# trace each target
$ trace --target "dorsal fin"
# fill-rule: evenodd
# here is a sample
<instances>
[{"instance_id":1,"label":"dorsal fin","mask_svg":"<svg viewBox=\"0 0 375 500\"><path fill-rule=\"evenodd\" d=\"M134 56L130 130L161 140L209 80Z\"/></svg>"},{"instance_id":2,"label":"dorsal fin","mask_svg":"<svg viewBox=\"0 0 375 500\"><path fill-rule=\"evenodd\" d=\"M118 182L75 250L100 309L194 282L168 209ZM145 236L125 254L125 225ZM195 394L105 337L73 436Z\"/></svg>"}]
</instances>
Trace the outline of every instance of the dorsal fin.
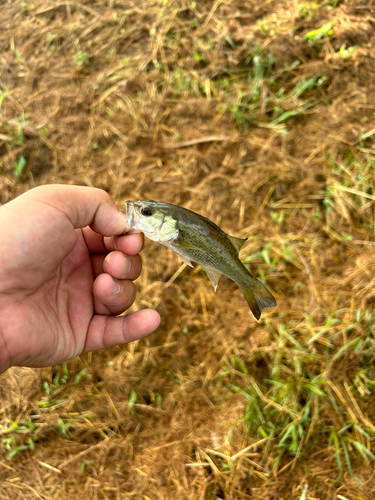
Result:
<instances>
[{"instance_id":1,"label":"dorsal fin","mask_svg":"<svg viewBox=\"0 0 375 500\"><path fill-rule=\"evenodd\" d=\"M238 252L239 252L244 243L247 239L248 238L243 239L228 235L227 235L229 239L237 251Z\"/></svg>"}]
</instances>

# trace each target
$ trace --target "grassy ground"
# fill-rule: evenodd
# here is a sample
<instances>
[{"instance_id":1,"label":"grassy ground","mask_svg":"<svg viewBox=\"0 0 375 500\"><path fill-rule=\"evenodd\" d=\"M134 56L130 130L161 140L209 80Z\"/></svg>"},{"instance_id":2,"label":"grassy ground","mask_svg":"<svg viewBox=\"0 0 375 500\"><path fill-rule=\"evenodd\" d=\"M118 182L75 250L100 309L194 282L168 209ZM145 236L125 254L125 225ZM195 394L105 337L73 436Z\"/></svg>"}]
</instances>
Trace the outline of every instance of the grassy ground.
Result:
<instances>
[{"instance_id":1,"label":"grassy ground","mask_svg":"<svg viewBox=\"0 0 375 500\"><path fill-rule=\"evenodd\" d=\"M96 186L106 189L121 208L127 199L152 199L179 204L208 216L230 234L248 238L240 257L274 292L279 306L267 310L258 324L253 318L240 291L232 281L221 279L216 295L202 269L188 270L171 252L148 241L143 252L145 270L137 283L139 294L134 308L157 307L163 319L158 331L143 341L85 356L46 370L13 368L0 377L0 497L6 499L170 499L365 500L374 498L375 428L375 275L374 246L375 75L373 2L369 0L284 1L88 0L63 2L36 0L29 2L0 2L0 200L2 204L35 185L56 182Z\"/></svg>"}]
</instances>

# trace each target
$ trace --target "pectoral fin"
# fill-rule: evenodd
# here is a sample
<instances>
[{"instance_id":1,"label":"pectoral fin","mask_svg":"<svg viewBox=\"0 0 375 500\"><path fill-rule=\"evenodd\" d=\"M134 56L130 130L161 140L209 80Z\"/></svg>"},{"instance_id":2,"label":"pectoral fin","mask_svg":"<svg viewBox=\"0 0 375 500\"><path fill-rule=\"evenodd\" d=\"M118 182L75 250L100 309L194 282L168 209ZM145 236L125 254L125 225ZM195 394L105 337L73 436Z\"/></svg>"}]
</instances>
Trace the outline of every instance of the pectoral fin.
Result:
<instances>
[{"instance_id":1,"label":"pectoral fin","mask_svg":"<svg viewBox=\"0 0 375 500\"><path fill-rule=\"evenodd\" d=\"M184 248L189 249L198 250L198 247L197 247L190 243L180 238L178 242L178 245Z\"/></svg>"},{"instance_id":2,"label":"pectoral fin","mask_svg":"<svg viewBox=\"0 0 375 500\"><path fill-rule=\"evenodd\" d=\"M221 276L221 273L215 272L217 271L209 270L204 268L204 269L208 276L213 286L215 292L216 292L219 280Z\"/></svg>"}]
</instances>

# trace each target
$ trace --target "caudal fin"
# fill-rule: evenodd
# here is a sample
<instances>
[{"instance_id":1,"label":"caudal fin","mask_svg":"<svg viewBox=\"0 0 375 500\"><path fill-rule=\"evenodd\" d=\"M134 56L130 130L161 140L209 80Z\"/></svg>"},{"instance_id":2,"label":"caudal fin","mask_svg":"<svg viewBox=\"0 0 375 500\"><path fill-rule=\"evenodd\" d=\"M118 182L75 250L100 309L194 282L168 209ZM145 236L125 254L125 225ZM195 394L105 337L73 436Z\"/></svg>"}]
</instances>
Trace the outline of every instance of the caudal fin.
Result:
<instances>
[{"instance_id":1,"label":"caudal fin","mask_svg":"<svg viewBox=\"0 0 375 500\"><path fill-rule=\"evenodd\" d=\"M262 310L266 307L273 307L277 305L277 303L275 299L271 293L260 281L253 277L252 277L251 282L245 286L240 286L241 290L243 293L252 312L257 320L260 320Z\"/></svg>"}]
</instances>

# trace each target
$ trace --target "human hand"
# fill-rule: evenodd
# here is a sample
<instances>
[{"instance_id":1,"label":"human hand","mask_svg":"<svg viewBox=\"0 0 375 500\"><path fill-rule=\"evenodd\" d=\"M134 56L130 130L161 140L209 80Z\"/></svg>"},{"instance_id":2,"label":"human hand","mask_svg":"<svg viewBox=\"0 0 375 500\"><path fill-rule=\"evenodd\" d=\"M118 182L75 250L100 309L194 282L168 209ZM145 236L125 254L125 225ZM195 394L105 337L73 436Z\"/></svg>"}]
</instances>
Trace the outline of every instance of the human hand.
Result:
<instances>
[{"instance_id":1,"label":"human hand","mask_svg":"<svg viewBox=\"0 0 375 500\"><path fill-rule=\"evenodd\" d=\"M132 281L139 276L141 269L141 259L138 253L143 245L143 234L122 235L125 229L125 217L119 212L107 193L99 189L77 186L49 185L35 188L4 205L0 209L0 373L11 366L22 366L39 367L55 364L83 353L133 341L139 339L155 330L160 322L160 315L154 310L142 310L125 316L115 317L133 304L135 296L135 288Z\"/></svg>"}]
</instances>

